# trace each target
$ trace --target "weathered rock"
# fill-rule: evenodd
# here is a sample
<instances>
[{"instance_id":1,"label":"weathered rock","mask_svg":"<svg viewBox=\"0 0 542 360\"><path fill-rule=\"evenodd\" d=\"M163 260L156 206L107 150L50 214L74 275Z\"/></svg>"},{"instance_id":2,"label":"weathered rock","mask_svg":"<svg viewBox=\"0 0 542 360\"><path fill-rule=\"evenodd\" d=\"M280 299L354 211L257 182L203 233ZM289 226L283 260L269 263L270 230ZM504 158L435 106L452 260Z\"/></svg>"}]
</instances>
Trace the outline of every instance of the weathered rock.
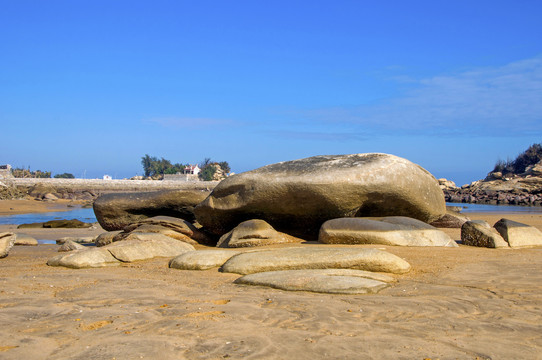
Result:
<instances>
[{"instance_id":1,"label":"weathered rock","mask_svg":"<svg viewBox=\"0 0 542 360\"><path fill-rule=\"evenodd\" d=\"M469 221L463 224L461 228L461 240L464 245L492 248L509 247L508 243L504 240L500 234L485 221L481 220L472 220L474 221Z\"/></svg>"},{"instance_id":2,"label":"weathered rock","mask_svg":"<svg viewBox=\"0 0 542 360\"><path fill-rule=\"evenodd\" d=\"M197 251L192 251L181 254L170 261L169 267L182 270L204 270L221 266L232 257L240 253L239 251L231 250L201 250Z\"/></svg>"},{"instance_id":3,"label":"weathered rock","mask_svg":"<svg viewBox=\"0 0 542 360\"><path fill-rule=\"evenodd\" d=\"M101 247L109 244L112 243L115 236L122 232L120 231L113 231L111 232L106 232L101 234L96 237L95 242L95 243L97 247Z\"/></svg>"},{"instance_id":4,"label":"weathered rock","mask_svg":"<svg viewBox=\"0 0 542 360\"><path fill-rule=\"evenodd\" d=\"M61 245L65 243L66 242L70 241L81 244L91 244L95 243L96 238L92 236L90 237L63 237L56 240L56 244Z\"/></svg>"},{"instance_id":5,"label":"weathered rock","mask_svg":"<svg viewBox=\"0 0 542 360\"><path fill-rule=\"evenodd\" d=\"M97 198L93 205L94 211L98 221L103 228L108 231L117 230L121 230L128 225L136 223L147 218L161 215L182 218L189 221L194 220L193 210L195 206L206 198L209 193L208 191L194 190L165 190L167 191L149 192L105 194Z\"/></svg>"},{"instance_id":6,"label":"weathered rock","mask_svg":"<svg viewBox=\"0 0 542 360\"><path fill-rule=\"evenodd\" d=\"M132 229L127 232L126 231L120 233L114 237L113 242L120 241L124 240L132 234L141 233L154 233L163 235L171 238L176 240L183 241L190 244L194 245L199 244L186 235L163 226L157 225L143 224L139 224L139 226L130 226L125 229Z\"/></svg>"},{"instance_id":7,"label":"weathered rock","mask_svg":"<svg viewBox=\"0 0 542 360\"><path fill-rule=\"evenodd\" d=\"M0 233L0 258L2 258L7 257L9 252L14 245L15 241L15 234L10 232L4 232Z\"/></svg>"},{"instance_id":8,"label":"weathered rock","mask_svg":"<svg viewBox=\"0 0 542 360\"><path fill-rule=\"evenodd\" d=\"M114 237L113 242L114 243L123 241L136 240L149 241L159 239L157 240L164 239L169 239L181 242L184 242L188 244L193 245L198 244L186 236L186 240L181 240L170 237L161 233L155 232L139 232L135 231L137 232L132 232L127 234L121 233Z\"/></svg>"},{"instance_id":9,"label":"weathered rock","mask_svg":"<svg viewBox=\"0 0 542 360\"><path fill-rule=\"evenodd\" d=\"M28 246L37 246L38 244L38 240L26 234L20 233L16 234L15 235L15 244L13 245Z\"/></svg>"},{"instance_id":10,"label":"weathered rock","mask_svg":"<svg viewBox=\"0 0 542 360\"><path fill-rule=\"evenodd\" d=\"M246 275L234 281L237 284L265 286L290 291L305 291L336 294L358 294L375 293L388 286L387 282L394 282L394 278L381 274L377 274L361 270L341 269L313 269L309 270L290 270L265 272Z\"/></svg>"},{"instance_id":11,"label":"weathered rock","mask_svg":"<svg viewBox=\"0 0 542 360\"><path fill-rule=\"evenodd\" d=\"M217 247L228 247L232 248L249 247L261 246L284 243L300 242L304 240L276 231L273 227L263 220L255 219L245 221L240 224L231 231L223 235L217 243Z\"/></svg>"},{"instance_id":12,"label":"weathered rock","mask_svg":"<svg viewBox=\"0 0 542 360\"><path fill-rule=\"evenodd\" d=\"M58 200L58 197L55 195L51 193L47 193L43 196L43 200L50 201L54 201Z\"/></svg>"},{"instance_id":13,"label":"weathered rock","mask_svg":"<svg viewBox=\"0 0 542 360\"><path fill-rule=\"evenodd\" d=\"M157 216L145 219L139 222L139 224L159 225L168 228L185 235L198 242L202 244L212 244L216 243L216 240L214 241L208 237L208 235L189 222L183 219L167 216Z\"/></svg>"},{"instance_id":14,"label":"weathered rock","mask_svg":"<svg viewBox=\"0 0 542 360\"><path fill-rule=\"evenodd\" d=\"M116 266L120 265L120 261L115 258L104 246L100 248L93 248L85 250L70 252L66 254L60 254L48 260L46 265L53 266L60 266L77 269L82 268L92 268L110 266Z\"/></svg>"},{"instance_id":15,"label":"weathered rock","mask_svg":"<svg viewBox=\"0 0 542 360\"><path fill-rule=\"evenodd\" d=\"M384 154L353 154L355 155L320 156L270 165L251 171L231 176L219 183L208 198L196 207L195 212L198 221L206 229L221 236L245 220L255 219L263 219L279 231L303 238L311 239L317 237L319 228L326 220L343 217L376 216L407 216L428 222L438 219L445 213L444 197L436 179L428 172L419 166L396 156Z\"/></svg>"},{"instance_id":16,"label":"weathered rock","mask_svg":"<svg viewBox=\"0 0 542 360\"><path fill-rule=\"evenodd\" d=\"M234 256L223 265L220 270L226 272L245 274L260 272L282 270L313 269L354 269L378 272L405 273L410 270L410 265L403 259L387 252L375 249L368 249L336 247L328 246L324 247L283 248L242 253Z\"/></svg>"},{"instance_id":17,"label":"weathered rock","mask_svg":"<svg viewBox=\"0 0 542 360\"><path fill-rule=\"evenodd\" d=\"M321 226L319 237L319 241L323 243L334 244L374 244L407 246L440 246L457 247L457 244L448 235L434 227L416 219L396 216L394 217L366 218L340 218L327 221Z\"/></svg>"},{"instance_id":18,"label":"weathered rock","mask_svg":"<svg viewBox=\"0 0 542 360\"><path fill-rule=\"evenodd\" d=\"M88 248L83 245L82 245L79 243L70 240L66 241L65 241L59 249L58 252L67 252L71 251L84 250Z\"/></svg>"},{"instance_id":19,"label":"weathered rock","mask_svg":"<svg viewBox=\"0 0 542 360\"><path fill-rule=\"evenodd\" d=\"M542 246L542 232L535 227L503 218L496 223L494 227L511 247L517 248L522 247L527 247Z\"/></svg>"},{"instance_id":20,"label":"weathered rock","mask_svg":"<svg viewBox=\"0 0 542 360\"><path fill-rule=\"evenodd\" d=\"M446 212L442 217L435 221L430 223L430 225L439 228L461 228L464 223L471 219L457 212L448 210Z\"/></svg>"},{"instance_id":21,"label":"weathered rock","mask_svg":"<svg viewBox=\"0 0 542 360\"><path fill-rule=\"evenodd\" d=\"M70 220L53 220L45 222L39 223L22 224L17 227L17 229L30 228L88 228L92 226L92 223L86 223L76 219L72 219Z\"/></svg>"},{"instance_id":22,"label":"weathered rock","mask_svg":"<svg viewBox=\"0 0 542 360\"><path fill-rule=\"evenodd\" d=\"M48 260L47 264L51 266L62 266L72 268L88 268L110 266L116 266L123 262L130 262L149 259L156 257L175 257L187 251L193 251L194 247L186 243L175 240L159 234L153 234L164 238L149 240L134 240L118 242L110 245L82 250L56 256Z\"/></svg>"},{"instance_id":23,"label":"weathered rock","mask_svg":"<svg viewBox=\"0 0 542 360\"><path fill-rule=\"evenodd\" d=\"M131 262L159 257L175 257L185 252L196 250L193 246L184 242L175 240L165 236L161 239L154 238L152 241L146 240L133 240L114 243L100 249L106 248L115 258L123 262ZM156 236L160 234L152 234Z\"/></svg>"}]
</instances>

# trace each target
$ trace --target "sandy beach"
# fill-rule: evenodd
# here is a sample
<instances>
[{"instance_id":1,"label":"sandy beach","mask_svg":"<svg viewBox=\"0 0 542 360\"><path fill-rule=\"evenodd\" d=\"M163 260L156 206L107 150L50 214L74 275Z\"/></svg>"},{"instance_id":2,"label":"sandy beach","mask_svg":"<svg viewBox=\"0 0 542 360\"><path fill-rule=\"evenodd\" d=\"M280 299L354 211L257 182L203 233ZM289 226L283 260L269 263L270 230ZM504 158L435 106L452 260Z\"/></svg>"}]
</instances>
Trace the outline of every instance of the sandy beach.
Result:
<instances>
[{"instance_id":1,"label":"sandy beach","mask_svg":"<svg viewBox=\"0 0 542 360\"><path fill-rule=\"evenodd\" d=\"M203 271L185 271L167 268L168 259L157 259L108 268L76 270L46 266L46 260L57 253L58 245L40 245L36 247L14 246L8 257L0 260L0 359L225 359L427 359L542 359L542 249L490 249L461 246L457 248L413 248L378 246L407 260L414 268L409 274L396 276L398 283L374 295L333 295L304 292L288 292L269 288L241 286L231 283L240 275L221 273L214 269ZM23 231L39 239L54 239L62 236L98 234L103 231L98 229L35 229ZM533 225L542 230L542 215L534 215L469 213L469 218L486 220L492 224L503 217ZM447 229L447 233L455 240L461 239L459 229ZM11 225L1 225L0 231L24 232ZM1 201L0 215L11 205Z\"/></svg>"}]
</instances>

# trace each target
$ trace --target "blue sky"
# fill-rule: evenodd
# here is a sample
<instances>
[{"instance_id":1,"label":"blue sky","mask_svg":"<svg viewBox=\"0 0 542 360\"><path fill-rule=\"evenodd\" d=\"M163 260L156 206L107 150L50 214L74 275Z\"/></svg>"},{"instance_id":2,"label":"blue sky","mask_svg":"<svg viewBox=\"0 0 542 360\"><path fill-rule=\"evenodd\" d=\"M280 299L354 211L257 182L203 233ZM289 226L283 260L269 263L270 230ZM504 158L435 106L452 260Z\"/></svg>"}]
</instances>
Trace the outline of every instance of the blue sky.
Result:
<instances>
[{"instance_id":1,"label":"blue sky","mask_svg":"<svg viewBox=\"0 0 542 360\"><path fill-rule=\"evenodd\" d=\"M542 142L542 2L538 1L252 1L56 1L0 0L0 120L2 127L0 162L89 178L110 174L118 179L142 173L140 159L146 154L184 163L197 163L207 157L217 161L228 161L236 173L272 163L323 154L381 152L399 155L419 164L438 177L447 177L461 185L484 177L498 159L512 158L532 144Z\"/></svg>"}]
</instances>

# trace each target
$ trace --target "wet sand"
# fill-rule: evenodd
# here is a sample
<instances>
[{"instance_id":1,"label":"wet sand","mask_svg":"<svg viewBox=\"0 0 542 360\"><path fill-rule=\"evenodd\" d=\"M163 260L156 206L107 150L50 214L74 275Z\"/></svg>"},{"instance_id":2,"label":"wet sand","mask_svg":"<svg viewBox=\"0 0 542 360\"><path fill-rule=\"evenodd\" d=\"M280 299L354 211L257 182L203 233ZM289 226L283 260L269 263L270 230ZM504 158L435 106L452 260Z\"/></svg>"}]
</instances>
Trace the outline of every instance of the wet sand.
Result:
<instances>
[{"instance_id":1,"label":"wet sand","mask_svg":"<svg viewBox=\"0 0 542 360\"><path fill-rule=\"evenodd\" d=\"M41 213L55 211L67 211L72 210L76 206L81 206L85 201L58 200L54 201L22 200L0 200L0 215L11 215L31 213Z\"/></svg>"},{"instance_id":2,"label":"wet sand","mask_svg":"<svg viewBox=\"0 0 542 360\"><path fill-rule=\"evenodd\" d=\"M8 257L0 260L0 359L7 359L220 359L425 359L542 359L542 249L488 249L463 246L456 248L413 248L378 246L404 258L411 263L413 269L409 274L397 276L397 283L375 295L332 295L303 292L288 292L269 288L241 286L231 283L240 275L220 273L215 269L200 272L168 269L168 259L158 259L109 268L76 270L50 267L44 264L58 249L58 245L40 245L36 247L14 247ZM505 217L542 228L542 215L467 214L473 219L484 219L492 223ZM55 238L59 229L37 229L39 238ZM459 229L446 230L455 240L459 240ZM85 233L88 229L75 229L70 231Z\"/></svg>"}]
</instances>

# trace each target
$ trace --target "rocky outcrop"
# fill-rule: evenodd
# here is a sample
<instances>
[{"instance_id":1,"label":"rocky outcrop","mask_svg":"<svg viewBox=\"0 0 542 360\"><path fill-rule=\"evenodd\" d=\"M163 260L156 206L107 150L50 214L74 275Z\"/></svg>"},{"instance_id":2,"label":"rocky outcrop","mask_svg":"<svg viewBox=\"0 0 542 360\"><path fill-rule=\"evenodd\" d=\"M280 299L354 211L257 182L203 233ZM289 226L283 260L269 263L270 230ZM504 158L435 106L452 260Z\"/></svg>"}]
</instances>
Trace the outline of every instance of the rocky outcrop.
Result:
<instances>
[{"instance_id":1,"label":"rocky outcrop","mask_svg":"<svg viewBox=\"0 0 542 360\"><path fill-rule=\"evenodd\" d=\"M535 227L503 218L496 223L494 227L509 245L514 248L529 247L542 246L542 232Z\"/></svg>"},{"instance_id":2,"label":"rocky outcrop","mask_svg":"<svg viewBox=\"0 0 542 360\"><path fill-rule=\"evenodd\" d=\"M219 240L216 247L228 247L232 248L249 247L262 246L283 243L301 242L302 240L286 234L276 231L273 227L263 220L256 219L254 220L249 220L241 223L231 231L223 235Z\"/></svg>"},{"instance_id":3,"label":"rocky outcrop","mask_svg":"<svg viewBox=\"0 0 542 360\"><path fill-rule=\"evenodd\" d=\"M148 218L158 216L169 216L183 219L189 221L194 221L193 211L195 206L206 198L209 192L201 190L167 190L167 191L132 193L126 193L108 194L101 196L95 201L93 206L96 217L101 226L106 230L110 231L123 229L127 226L141 221Z\"/></svg>"},{"instance_id":4,"label":"rocky outcrop","mask_svg":"<svg viewBox=\"0 0 542 360\"><path fill-rule=\"evenodd\" d=\"M340 269L312 269L308 270L292 270L265 272L246 275L234 281L235 284L265 286L290 291L306 291L322 293L339 294L359 294L376 293L382 289L388 287L390 282L396 281L392 277L382 274L378 274L360 270Z\"/></svg>"},{"instance_id":5,"label":"rocky outcrop","mask_svg":"<svg viewBox=\"0 0 542 360\"><path fill-rule=\"evenodd\" d=\"M503 239L501 235L485 221L481 220L473 220L465 223L461 228L461 240L464 245L492 248L505 248L509 246L507 242Z\"/></svg>"},{"instance_id":6,"label":"rocky outcrop","mask_svg":"<svg viewBox=\"0 0 542 360\"><path fill-rule=\"evenodd\" d=\"M88 228L92 227L93 223L86 223L76 219L69 220L53 220L45 222L22 224L17 227L17 229L32 228Z\"/></svg>"},{"instance_id":7,"label":"rocky outcrop","mask_svg":"<svg viewBox=\"0 0 542 360\"><path fill-rule=\"evenodd\" d=\"M198 222L211 232L221 235L229 231L242 222L251 219L263 219L280 232L308 239L317 238L319 227L327 220L343 217L366 216L408 216L427 222L438 220L445 212L444 197L436 179L428 172L419 166L396 156L384 154L353 154L355 155L320 156L270 165L251 171L231 176L219 183L208 198L196 207L195 212Z\"/></svg>"},{"instance_id":8,"label":"rocky outcrop","mask_svg":"<svg viewBox=\"0 0 542 360\"><path fill-rule=\"evenodd\" d=\"M326 269L355 269L376 272L405 273L410 270L410 264L399 257L381 250L337 247L327 246L325 247L312 247L284 248L242 253L232 257L219 269L223 272L228 272L242 274L281 270Z\"/></svg>"},{"instance_id":9,"label":"rocky outcrop","mask_svg":"<svg viewBox=\"0 0 542 360\"><path fill-rule=\"evenodd\" d=\"M9 252L14 245L15 241L15 234L10 232L4 232L0 233L0 258L2 258L7 257Z\"/></svg>"},{"instance_id":10,"label":"rocky outcrop","mask_svg":"<svg viewBox=\"0 0 542 360\"><path fill-rule=\"evenodd\" d=\"M376 244L402 246L438 246L457 247L457 244L448 235L434 227L423 222L415 219L404 217L382 217L378 218L340 218L327 221L322 225L319 235L319 241L323 243L332 244Z\"/></svg>"}]
</instances>

